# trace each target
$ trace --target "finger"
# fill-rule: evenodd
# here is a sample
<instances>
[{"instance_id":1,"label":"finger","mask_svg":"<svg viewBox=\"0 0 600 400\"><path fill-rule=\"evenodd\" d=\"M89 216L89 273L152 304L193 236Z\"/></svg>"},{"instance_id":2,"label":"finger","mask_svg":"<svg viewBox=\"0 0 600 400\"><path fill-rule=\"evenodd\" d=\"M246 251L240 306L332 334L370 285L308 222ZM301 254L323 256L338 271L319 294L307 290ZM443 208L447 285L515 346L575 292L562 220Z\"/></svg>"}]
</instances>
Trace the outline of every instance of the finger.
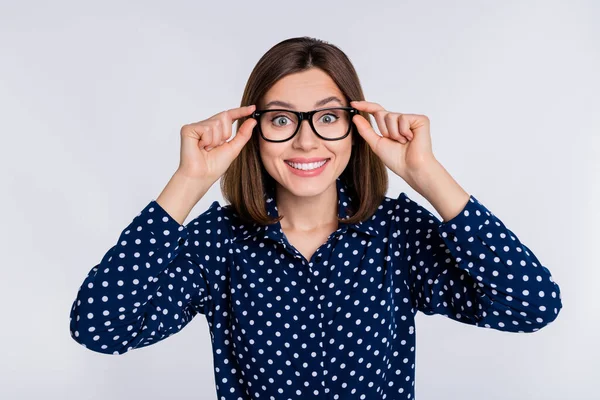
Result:
<instances>
[{"instance_id":1,"label":"finger","mask_svg":"<svg viewBox=\"0 0 600 400\"><path fill-rule=\"evenodd\" d=\"M210 144L208 147L211 149L218 146L220 144L222 136L223 136L223 130L227 128L223 128L223 121L219 119L213 122L213 128L212 133L213 133Z\"/></svg>"},{"instance_id":2,"label":"finger","mask_svg":"<svg viewBox=\"0 0 600 400\"><path fill-rule=\"evenodd\" d=\"M364 101L351 101L350 103L352 107L353 107L361 111L365 111L369 113L374 113L378 111L385 111L385 110L382 106L377 103L370 102Z\"/></svg>"},{"instance_id":3,"label":"finger","mask_svg":"<svg viewBox=\"0 0 600 400\"><path fill-rule=\"evenodd\" d=\"M398 121L398 115L393 113L389 113L385 115L386 126L388 126L391 138L398 141L402 143L406 143L408 141L400 134L398 126L399 122Z\"/></svg>"},{"instance_id":4,"label":"finger","mask_svg":"<svg viewBox=\"0 0 600 400\"><path fill-rule=\"evenodd\" d=\"M213 139L214 142L213 147L221 145L227 141L232 135L232 126L235 121L248 115L255 111L256 107L255 105L249 105L251 106L246 106L227 110L217 115L218 120L221 121L221 134L219 138L218 143L216 138Z\"/></svg>"},{"instance_id":5,"label":"finger","mask_svg":"<svg viewBox=\"0 0 600 400\"><path fill-rule=\"evenodd\" d=\"M223 112L224 116L226 116L230 122L229 121L229 125L232 125L233 121L249 115L253 112L255 111L256 107L255 105L249 105L251 106L247 106L236 108L230 109Z\"/></svg>"},{"instance_id":6,"label":"finger","mask_svg":"<svg viewBox=\"0 0 600 400\"><path fill-rule=\"evenodd\" d=\"M399 127L400 133L408 138L412 139L414 135L413 134L410 128L410 115L406 114L402 114L399 119Z\"/></svg>"},{"instance_id":7,"label":"finger","mask_svg":"<svg viewBox=\"0 0 600 400\"><path fill-rule=\"evenodd\" d=\"M222 135L219 144L223 143L231 137L232 133L232 123L229 123L228 119L226 117L222 117L221 122L222 120Z\"/></svg>"},{"instance_id":8,"label":"finger","mask_svg":"<svg viewBox=\"0 0 600 400\"><path fill-rule=\"evenodd\" d=\"M379 130L382 135L382 136L387 137L391 136L386 125L385 119L386 113L380 112L375 112L374 117L376 121Z\"/></svg>"},{"instance_id":9,"label":"finger","mask_svg":"<svg viewBox=\"0 0 600 400\"><path fill-rule=\"evenodd\" d=\"M377 148L379 141L384 139L376 133L371 126L367 120L362 116L362 115L358 114L353 117L352 121L356 126L359 133L376 153L377 155Z\"/></svg>"},{"instance_id":10,"label":"finger","mask_svg":"<svg viewBox=\"0 0 600 400\"><path fill-rule=\"evenodd\" d=\"M201 131L199 133L200 139L198 144L200 148L204 148L210 145L212 140L212 128L209 126L204 125L200 127Z\"/></svg>"},{"instance_id":11,"label":"finger","mask_svg":"<svg viewBox=\"0 0 600 400\"><path fill-rule=\"evenodd\" d=\"M387 128L383 117L385 113L385 109L381 105L377 103L364 101L350 101L351 106L352 106L360 111L364 111L373 115L381 135L385 137L389 137L389 133Z\"/></svg>"},{"instance_id":12,"label":"finger","mask_svg":"<svg viewBox=\"0 0 600 400\"><path fill-rule=\"evenodd\" d=\"M251 138L253 130L257 123L257 121L253 118L248 118L240 127L237 131L233 139L223 145L231 149L236 156L240 153L243 147L248 141Z\"/></svg>"}]
</instances>

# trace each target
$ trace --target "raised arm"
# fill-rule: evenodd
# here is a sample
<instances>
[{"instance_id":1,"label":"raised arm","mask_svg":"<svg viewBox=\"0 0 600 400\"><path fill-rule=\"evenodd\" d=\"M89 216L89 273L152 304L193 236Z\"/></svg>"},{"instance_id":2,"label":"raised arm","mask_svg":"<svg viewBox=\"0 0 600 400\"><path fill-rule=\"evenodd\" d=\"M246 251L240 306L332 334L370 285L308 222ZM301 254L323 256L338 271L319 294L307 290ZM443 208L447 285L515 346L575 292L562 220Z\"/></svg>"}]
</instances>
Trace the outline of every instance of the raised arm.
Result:
<instances>
[{"instance_id":1,"label":"raised arm","mask_svg":"<svg viewBox=\"0 0 600 400\"><path fill-rule=\"evenodd\" d=\"M422 206L401 193L397 200L396 211L399 216L401 241L404 245L402 257L409 274L408 279L414 306L425 314L441 314L460 322L510 332L535 332L554 320L562 307L559 286L553 280L550 272L504 223L471 195L465 207L453 218L444 223Z\"/></svg>"},{"instance_id":2,"label":"raised arm","mask_svg":"<svg viewBox=\"0 0 600 400\"><path fill-rule=\"evenodd\" d=\"M133 349L153 344L181 330L198 313L207 313L211 306L211 290L215 291L218 286L210 286L210 265L220 253L224 254L224 246L205 246L208 241L216 242L223 241L226 229L218 215L221 209L218 202L214 201L209 209L185 226L181 225L197 201L207 192L211 182L193 184L189 179L175 174L156 201L152 200L131 222L121 233L116 244L109 249L98 264L91 269L80 287L70 313L70 331L72 338L89 349L106 354L121 354ZM203 228L195 230L193 247L188 241L191 226Z\"/></svg>"},{"instance_id":3,"label":"raised arm","mask_svg":"<svg viewBox=\"0 0 600 400\"><path fill-rule=\"evenodd\" d=\"M191 210L227 169L251 136L256 120L249 118L242 124L234 138L228 141L232 133L231 124L236 120L251 114L255 107L249 106L223 111L205 120L182 126L181 133L180 166L157 199L150 202L121 233L117 242L89 272L78 292L70 313L70 330L72 338L89 349L106 354L119 354L155 343L181 330L198 313L208 314L212 308L213 292L219 292L219 283L211 284L210 267L219 256L225 256L226 228L223 218L219 218L221 208L218 202L213 202L210 208L186 226L182 225ZM189 243L190 225L194 225L193 240Z\"/></svg>"},{"instance_id":4,"label":"raised arm","mask_svg":"<svg viewBox=\"0 0 600 400\"><path fill-rule=\"evenodd\" d=\"M70 331L73 339L91 350L108 354L121 354L133 349L150 345L176 333L189 323L197 313L207 314L211 308L212 291L216 290L211 284L210 265L217 256L216 251L224 252L224 247L204 246L205 241L218 241L216 225L219 203L215 201L209 209L186 226L182 226L169 215L154 199L133 220L121 233L117 243L105 254L100 263L92 268L80 287L70 313ZM202 228L199 232L202 248L191 249L189 228L192 224ZM204 257L203 261L197 260L196 253L201 253Z\"/></svg>"}]
</instances>

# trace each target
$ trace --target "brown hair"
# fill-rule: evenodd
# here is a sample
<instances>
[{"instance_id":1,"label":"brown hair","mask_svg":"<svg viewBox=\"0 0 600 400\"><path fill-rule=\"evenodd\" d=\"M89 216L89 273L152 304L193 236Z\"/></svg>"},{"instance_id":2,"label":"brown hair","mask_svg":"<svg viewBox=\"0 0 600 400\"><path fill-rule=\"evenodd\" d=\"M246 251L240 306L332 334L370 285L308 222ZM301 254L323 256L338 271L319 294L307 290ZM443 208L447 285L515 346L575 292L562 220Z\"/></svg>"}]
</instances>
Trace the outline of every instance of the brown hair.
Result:
<instances>
[{"instance_id":1,"label":"brown hair","mask_svg":"<svg viewBox=\"0 0 600 400\"><path fill-rule=\"evenodd\" d=\"M301 72L311 68L318 68L327 73L345 96L347 101L354 100L365 100L357 73L346 54L334 45L318 39L307 37L299 37L287 39L275 45L264 54L252 71L245 87L240 106L258 104L266 92L280 79L290 74ZM260 158L259 149L259 134L254 134L221 178L221 190L224 198L231 206L236 214L245 221L258 223L262 225L275 223L284 216L274 219L269 217L266 211L264 195L267 185L274 185L275 181L266 171ZM350 218L342 221L346 223L358 223L372 216L384 199L388 186L387 171L383 163L353 126L352 133L355 143L347 166L340 177L347 186L353 202L351 209L355 211ZM361 111L361 115L370 123L369 114ZM237 121L238 127L249 117L244 117Z\"/></svg>"}]
</instances>

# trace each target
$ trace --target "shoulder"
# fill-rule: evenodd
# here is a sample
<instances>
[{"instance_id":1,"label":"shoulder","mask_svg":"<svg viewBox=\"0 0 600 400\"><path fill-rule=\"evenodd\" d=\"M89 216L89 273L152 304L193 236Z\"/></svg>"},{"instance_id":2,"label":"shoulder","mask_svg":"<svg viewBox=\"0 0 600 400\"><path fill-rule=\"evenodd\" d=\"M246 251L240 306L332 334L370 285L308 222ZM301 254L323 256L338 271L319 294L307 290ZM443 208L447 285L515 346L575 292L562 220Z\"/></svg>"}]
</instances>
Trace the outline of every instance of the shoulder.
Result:
<instances>
[{"instance_id":1,"label":"shoulder","mask_svg":"<svg viewBox=\"0 0 600 400\"><path fill-rule=\"evenodd\" d=\"M385 196L376 213L376 218L389 221L391 227L398 229L402 227L406 227L415 223L422 222L429 224L434 224L439 222L434 214L427 208L412 198L406 192L401 192L395 197Z\"/></svg>"},{"instance_id":2,"label":"shoulder","mask_svg":"<svg viewBox=\"0 0 600 400\"><path fill-rule=\"evenodd\" d=\"M427 210L414 200L409 197L405 192L400 192L399 196L393 197L385 195L376 213L381 216L386 215L392 218L396 218L403 214L412 213L416 212L421 213Z\"/></svg>"},{"instance_id":3,"label":"shoulder","mask_svg":"<svg viewBox=\"0 0 600 400\"><path fill-rule=\"evenodd\" d=\"M207 209L206 209L189 222L186 226L188 229L192 238L196 240L201 237L214 239L218 238L222 241L228 237L229 225L227 212L224 207L217 201L213 201Z\"/></svg>"},{"instance_id":4,"label":"shoulder","mask_svg":"<svg viewBox=\"0 0 600 400\"><path fill-rule=\"evenodd\" d=\"M235 212L230 204L222 204L216 200L211 203L209 207L188 223L187 226L191 233L199 233L204 235L209 234L217 235L222 239L227 239L231 240L235 232L244 227L244 223Z\"/></svg>"},{"instance_id":5,"label":"shoulder","mask_svg":"<svg viewBox=\"0 0 600 400\"><path fill-rule=\"evenodd\" d=\"M217 226L225 223L224 217L226 216L226 212L221 204L217 201L213 201L208 208L197 216L187 224L188 227L201 226Z\"/></svg>"}]
</instances>

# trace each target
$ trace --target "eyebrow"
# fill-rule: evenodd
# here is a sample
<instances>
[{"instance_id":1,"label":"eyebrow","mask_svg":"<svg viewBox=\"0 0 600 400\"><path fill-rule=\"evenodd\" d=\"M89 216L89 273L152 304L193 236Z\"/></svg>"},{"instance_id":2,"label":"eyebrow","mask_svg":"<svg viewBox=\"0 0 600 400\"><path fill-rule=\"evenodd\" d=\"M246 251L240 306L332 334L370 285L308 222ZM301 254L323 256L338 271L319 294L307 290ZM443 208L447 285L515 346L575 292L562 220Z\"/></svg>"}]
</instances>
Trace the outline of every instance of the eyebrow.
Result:
<instances>
[{"instance_id":1,"label":"eyebrow","mask_svg":"<svg viewBox=\"0 0 600 400\"><path fill-rule=\"evenodd\" d=\"M333 101L337 102L342 106L344 106L343 102L336 96L330 96L328 97L318 101L315 103L315 107L319 107ZM295 108L292 104L285 102L277 100L275 100L266 104L264 108L268 108L271 106L278 106L285 107L291 109L295 109Z\"/></svg>"}]
</instances>

